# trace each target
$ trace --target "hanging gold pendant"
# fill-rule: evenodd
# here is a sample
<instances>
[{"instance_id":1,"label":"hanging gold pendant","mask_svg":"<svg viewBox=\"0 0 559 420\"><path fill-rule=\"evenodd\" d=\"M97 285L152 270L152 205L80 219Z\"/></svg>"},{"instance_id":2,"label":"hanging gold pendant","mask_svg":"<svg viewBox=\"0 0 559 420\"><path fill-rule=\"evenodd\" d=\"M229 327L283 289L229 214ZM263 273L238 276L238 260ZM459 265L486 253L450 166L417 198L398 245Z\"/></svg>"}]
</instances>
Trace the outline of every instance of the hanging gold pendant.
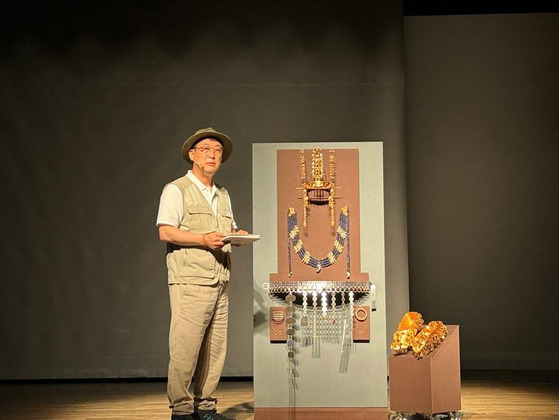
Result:
<instances>
[{"instance_id":1,"label":"hanging gold pendant","mask_svg":"<svg viewBox=\"0 0 559 420\"><path fill-rule=\"evenodd\" d=\"M307 227L309 207L311 203L319 204L328 203L330 214L330 226L335 227L335 189L337 188L335 184L335 171L336 167L333 148L329 150L329 168L328 179L326 178L324 168L324 158L320 147L315 147L312 151L312 166L311 173L312 179L307 181L306 165L304 149L300 149L300 174L302 194L303 214L303 227Z\"/></svg>"}]
</instances>

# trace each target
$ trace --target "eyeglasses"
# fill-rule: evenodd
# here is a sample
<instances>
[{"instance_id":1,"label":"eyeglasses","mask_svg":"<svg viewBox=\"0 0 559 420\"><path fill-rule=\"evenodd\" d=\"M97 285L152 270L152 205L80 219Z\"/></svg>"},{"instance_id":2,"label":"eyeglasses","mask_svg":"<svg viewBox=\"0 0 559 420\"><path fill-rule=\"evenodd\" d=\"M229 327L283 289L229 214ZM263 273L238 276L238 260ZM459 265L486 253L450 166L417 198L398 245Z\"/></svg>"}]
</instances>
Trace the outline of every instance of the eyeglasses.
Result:
<instances>
[{"instance_id":1,"label":"eyeglasses","mask_svg":"<svg viewBox=\"0 0 559 420\"><path fill-rule=\"evenodd\" d=\"M198 150L205 155L209 155L211 151L212 152L213 152L215 156L221 156L223 152L223 148L221 147L215 147L211 148L207 146L202 146L200 147L195 147L194 149Z\"/></svg>"}]
</instances>

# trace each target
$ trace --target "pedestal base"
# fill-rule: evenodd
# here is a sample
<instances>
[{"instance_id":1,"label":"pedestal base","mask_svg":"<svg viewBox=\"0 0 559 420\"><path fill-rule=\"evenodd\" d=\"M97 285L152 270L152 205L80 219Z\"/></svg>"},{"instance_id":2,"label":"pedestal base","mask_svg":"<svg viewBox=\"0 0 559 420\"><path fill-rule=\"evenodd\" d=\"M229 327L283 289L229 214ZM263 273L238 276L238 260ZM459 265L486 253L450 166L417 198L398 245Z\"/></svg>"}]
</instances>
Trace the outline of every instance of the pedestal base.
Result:
<instances>
[{"instance_id":1,"label":"pedestal base","mask_svg":"<svg viewBox=\"0 0 559 420\"><path fill-rule=\"evenodd\" d=\"M325 420L340 420L341 418L349 420L386 420L388 415L388 408L380 407L321 407L280 407L276 408L254 408L254 420L291 420L296 418L298 420L314 420L318 419Z\"/></svg>"},{"instance_id":2,"label":"pedestal base","mask_svg":"<svg viewBox=\"0 0 559 420\"><path fill-rule=\"evenodd\" d=\"M388 420L459 420L464 417L465 413L458 411L459 412L437 413L428 414L422 413L415 413L397 412L391 411L389 413Z\"/></svg>"},{"instance_id":3,"label":"pedestal base","mask_svg":"<svg viewBox=\"0 0 559 420\"><path fill-rule=\"evenodd\" d=\"M461 397L459 343L459 327L455 325L447 325L448 334L444 341L430 354L419 360L412 354L389 356L389 372L390 410L395 412L418 413L443 413L456 412L461 409Z\"/></svg>"}]
</instances>

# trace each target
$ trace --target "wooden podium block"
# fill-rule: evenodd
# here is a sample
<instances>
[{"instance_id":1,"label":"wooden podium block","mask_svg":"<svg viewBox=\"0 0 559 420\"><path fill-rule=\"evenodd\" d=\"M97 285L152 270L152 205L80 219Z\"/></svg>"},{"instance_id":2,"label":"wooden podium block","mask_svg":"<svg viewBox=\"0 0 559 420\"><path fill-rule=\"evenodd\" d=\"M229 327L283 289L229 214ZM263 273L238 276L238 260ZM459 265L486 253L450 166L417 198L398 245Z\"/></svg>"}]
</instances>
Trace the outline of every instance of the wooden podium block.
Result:
<instances>
[{"instance_id":1,"label":"wooden podium block","mask_svg":"<svg viewBox=\"0 0 559 420\"><path fill-rule=\"evenodd\" d=\"M444 341L430 354L419 360L411 353L403 355L389 355L389 383L390 411L421 413L435 413L459 411L461 407L460 356L459 343L459 325L447 325L448 334Z\"/></svg>"}]
</instances>

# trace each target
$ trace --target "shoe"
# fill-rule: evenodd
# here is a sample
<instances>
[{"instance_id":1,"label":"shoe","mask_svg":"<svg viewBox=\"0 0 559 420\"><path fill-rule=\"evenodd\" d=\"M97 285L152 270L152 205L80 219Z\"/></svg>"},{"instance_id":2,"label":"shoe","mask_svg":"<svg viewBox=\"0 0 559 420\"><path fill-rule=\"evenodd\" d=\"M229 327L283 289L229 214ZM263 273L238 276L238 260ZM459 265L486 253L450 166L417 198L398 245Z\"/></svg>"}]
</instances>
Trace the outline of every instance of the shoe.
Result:
<instances>
[{"instance_id":1,"label":"shoe","mask_svg":"<svg viewBox=\"0 0 559 420\"><path fill-rule=\"evenodd\" d=\"M176 414L172 413L171 418L171 420L196 420L194 414Z\"/></svg>"},{"instance_id":2,"label":"shoe","mask_svg":"<svg viewBox=\"0 0 559 420\"><path fill-rule=\"evenodd\" d=\"M235 419L229 418L219 413L218 414L216 409L212 410L197 410L194 414L198 417L195 417L195 420L237 420Z\"/></svg>"}]
</instances>

